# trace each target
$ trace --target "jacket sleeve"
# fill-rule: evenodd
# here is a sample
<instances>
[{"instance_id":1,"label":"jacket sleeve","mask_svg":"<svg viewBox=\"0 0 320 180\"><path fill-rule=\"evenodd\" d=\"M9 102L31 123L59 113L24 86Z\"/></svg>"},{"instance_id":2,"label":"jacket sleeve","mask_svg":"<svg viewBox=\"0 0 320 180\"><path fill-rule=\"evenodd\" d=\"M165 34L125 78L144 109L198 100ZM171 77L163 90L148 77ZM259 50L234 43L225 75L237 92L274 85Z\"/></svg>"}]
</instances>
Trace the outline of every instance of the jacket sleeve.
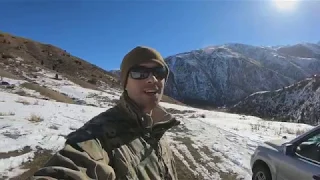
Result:
<instances>
[{"instance_id":1,"label":"jacket sleeve","mask_svg":"<svg viewBox=\"0 0 320 180\"><path fill-rule=\"evenodd\" d=\"M67 142L63 148L55 154L53 156L50 160L29 179L34 180L55 180L60 179L73 180L87 180L92 179L115 180L115 173L113 168L109 164L110 161L109 156L106 151L102 149L99 141L95 139L93 139L82 142L73 143Z\"/></svg>"}]
</instances>

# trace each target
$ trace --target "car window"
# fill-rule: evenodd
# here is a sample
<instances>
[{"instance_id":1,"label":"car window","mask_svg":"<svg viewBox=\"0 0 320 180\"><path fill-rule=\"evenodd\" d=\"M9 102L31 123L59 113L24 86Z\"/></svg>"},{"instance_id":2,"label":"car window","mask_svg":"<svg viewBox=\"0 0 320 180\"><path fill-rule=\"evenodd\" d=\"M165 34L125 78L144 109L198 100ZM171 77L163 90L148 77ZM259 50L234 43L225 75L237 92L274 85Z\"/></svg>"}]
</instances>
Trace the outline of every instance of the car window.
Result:
<instances>
[{"instance_id":1,"label":"car window","mask_svg":"<svg viewBox=\"0 0 320 180\"><path fill-rule=\"evenodd\" d=\"M297 147L296 152L296 154L303 157L317 162L320 163L320 132L317 133L317 134L313 136L308 138L300 143Z\"/></svg>"}]
</instances>

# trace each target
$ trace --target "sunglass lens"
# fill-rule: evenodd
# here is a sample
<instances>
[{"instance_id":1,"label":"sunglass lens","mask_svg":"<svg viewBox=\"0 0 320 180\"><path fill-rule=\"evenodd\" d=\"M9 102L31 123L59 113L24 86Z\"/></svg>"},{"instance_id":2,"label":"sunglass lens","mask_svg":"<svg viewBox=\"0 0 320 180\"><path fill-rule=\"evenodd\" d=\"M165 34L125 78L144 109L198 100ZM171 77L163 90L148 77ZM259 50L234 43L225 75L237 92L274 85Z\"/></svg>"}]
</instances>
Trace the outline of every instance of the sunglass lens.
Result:
<instances>
[{"instance_id":1,"label":"sunglass lens","mask_svg":"<svg viewBox=\"0 0 320 180\"><path fill-rule=\"evenodd\" d=\"M162 79L166 78L168 72L167 71L165 67L157 67L159 68L155 68L153 71L153 73L158 79Z\"/></svg>"},{"instance_id":2,"label":"sunglass lens","mask_svg":"<svg viewBox=\"0 0 320 180\"><path fill-rule=\"evenodd\" d=\"M138 67L131 69L130 74L133 79L145 79L149 77L150 72L152 72L154 76L158 79L162 79L166 78L167 74L168 73L166 68L164 67L147 68L145 67Z\"/></svg>"},{"instance_id":3,"label":"sunglass lens","mask_svg":"<svg viewBox=\"0 0 320 180\"><path fill-rule=\"evenodd\" d=\"M132 78L135 79L144 79L148 77L149 75L149 73L147 72L133 71L130 72Z\"/></svg>"}]
</instances>

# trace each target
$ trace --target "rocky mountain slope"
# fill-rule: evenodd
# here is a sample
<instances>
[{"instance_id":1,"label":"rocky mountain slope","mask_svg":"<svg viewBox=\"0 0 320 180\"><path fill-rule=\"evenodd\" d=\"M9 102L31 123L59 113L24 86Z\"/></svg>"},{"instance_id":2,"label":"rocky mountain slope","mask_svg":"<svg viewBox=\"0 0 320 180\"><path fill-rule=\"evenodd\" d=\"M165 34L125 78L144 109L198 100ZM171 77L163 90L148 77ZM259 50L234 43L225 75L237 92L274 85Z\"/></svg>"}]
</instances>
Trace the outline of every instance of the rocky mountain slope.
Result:
<instances>
[{"instance_id":1,"label":"rocky mountain slope","mask_svg":"<svg viewBox=\"0 0 320 180\"><path fill-rule=\"evenodd\" d=\"M284 46L277 49L277 52L287 55L296 57L307 58L320 58L320 41L318 44L314 44L308 43L300 44L289 46Z\"/></svg>"},{"instance_id":2,"label":"rocky mountain slope","mask_svg":"<svg viewBox=\"0 0 320 180\"><path fill-rule=\"evenodd\" d=\"M223 106L231 106L252 93L260 91L269 91L281 88L311 76L320 72L320 60L318 51L319 45L313 44L304 47L309 49L312 54L308 56L299 53L294 56L290 55L281 48L261 47L239 44L224 44L226 45L214 46L175 55L166 58L166 62L170 65L171 75L164 93L184 103L200 105ZM293 47L285 47L289 50ZM294 46L292 51L295 52Z\"/></svg>"},{"instance_id":3,"label":"rocky mountain slope","mask_svg":"<svg viewBox=\"0 0 320 180\"><path fill-rule=\"evenodd\" d=\"M261 117L275 120L280 121L282 120L308 124L315 125L319 124L320 120L320 76L314 76L314 77L305 79L287 87L274 91L258 92L251 95L247 97L243 100L238 103L230 109L230 112L248 114Z\"/></svg>"},{"instance_id":4,"label":"rocky mountain slope","mask_svg":"<svg viewBox=\"0 0 320 180\"><path fill-rule=\"evenodd\" d=\"M97 89L100 86L108 86L118 88L119 84L118 80L110 73L97 66L77 57L74 56L67 52L67 51L49 44L45 44L21 37L16 36L6 33L0 32L0 69L15 75L21 78L25 78L25 75L35 76L39 69L41 67L51 70L59 74L63 74L76 83L86 87ZM22 74L21 71L27 72L27 74Z\"/></svg>"}]
</instances>

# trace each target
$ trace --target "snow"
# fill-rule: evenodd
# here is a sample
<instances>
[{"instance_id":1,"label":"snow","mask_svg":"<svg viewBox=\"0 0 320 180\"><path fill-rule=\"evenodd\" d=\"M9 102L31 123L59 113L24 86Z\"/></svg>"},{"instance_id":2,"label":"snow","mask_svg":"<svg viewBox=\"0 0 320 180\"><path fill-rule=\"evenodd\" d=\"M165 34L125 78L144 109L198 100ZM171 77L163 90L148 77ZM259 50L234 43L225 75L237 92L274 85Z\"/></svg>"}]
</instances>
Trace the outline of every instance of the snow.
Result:
<instances>
[{"instance_id":1,"label":"snow","mask_svg":"<svg viewBox=\"0 0 320 180\"><path fill-rule=\"evenodd\" d=\"M279 138L285 135L289 137L294 137L298 131L304 131L311 128L311 126L301 124L265 121L256 117L205 110L161 102L160 104L166 108L170 108L182 111L175 116L183 123L179 126L182 130L170 130L167 134L170 144L174 152L191 171L204 177L204 179L220 179L222 173L229 173L236 174L238 178L246 179L251 179L250 162L250 158L256 146L268 140ZM80 127L86 122L96 115L113 106L106 103L103 108L63 103L52 101L43 100L31 97L25 97L10 93L0 91L0 136L1 140L0 149L0 154L11 152L17 150L21 150L29 145L31 152L7 158L0 158L0 175L11 177L17 176L26 170L20 169L23 163L33 159L36 151L40 148L56 152L63 146L66 135ZM48 78L53 76L46 73L48 77L42 77L36 81L45 83L47 87L55 89L74 97L80 98L86 100L90 100L87 96L91 93L101 94L108 97L119 98L120 93L115 94L111 88L103 92L86 89L72 83L66 79L59 81ZM42 121L37 122L29 120L33 115ZM190 139L190 145L184 141ZM24 104L20 102L29 102ZM197 151L200 157L197 156Z\"/></svg>"},{"instance_id":2,"label":"snow","mask_svg":"<svg viewBox=\"0 0 320 180\"><path fill-rule=\"evenodd\" d=\"M24 83L28 81L23 80L19 80L3 77L2 76L2 81L7 82L10 84L12 84L19 85Z\"/></svg>"},{"instance_id":3,"label":"snow","mask_svg":"<svg viewBox=\"0 0 320 180\"><path fill-rule=\"evenodd\" d=\"M203 49L203 50L205 53L209 54L213 53L216 48L215 46L210 46Z\"/></svg>"},{"instance_id":4,"label":"snow","mask_svg":"<svg viewBox=\"0 0 320 180\"><path fill-rule=\"evenodd\" d=\"M119 90L111 89L107 89L103 91L94 90L90 89L84 88L72 82L66 78L61 75L59 75L59 80L53 79L54 76L55 78L55 73L53 73L43 70L42 70L36 74L38 74L38 78L27 77L32 80L36 82L40 85L45 86L50 89L54 90L68 96L68 97L87 102L87 104L93 104L99 107L108 107L108 102L104 101L106 100L111 101L117 99L118 95L119 97L121 93Z\"/></svg>"},{"instance_id":5,"label":"snow","mask_svg":"<svg viewBox=\"0 0 320 180\"><path fill-rule=\"evenodd\" d=\"M302 45L313 51L313 53L318 54L320 54L320 46L315 44L307 43L305 43Z\"/></svg>"},{"instance_id":6,"label":"snow","mask_svg":"<svg viewBox=\"0 0 320 180\"><path fill-rule=\"evenodd\" d=\"M279 138L285 136L293 138L296 132L309 130L312 126L301 124L265 121L259 118L251 116L243 116L236 114L231 114L220 112L201 110L197 109L197 114L205 114L205 118L190 118L186 116L181 119L184 125L187 127L189 136L199 147L205 145L209 147L222 159L223 163L219 164L219 167L213 164L210 168L216 168L223 169L228 172L235 172L245 179L250 179L251 172L250 169L250 157L254 151L256 146L266 141ZM175 108L181 110L196 110L193 108L187 108L175 105L164 104L172 108ZM173 139L177 135L171 132L170 137ZM202 167L201 165L197 164L196 167ZM214 178L216 177L207 177L207 179ZM186 147L181 147L183 151ZM176 146L177 149L181 148ZM176 144L177 142L172 143Z\"/></svg>"},{"instance_id":7,"label":"snow","mask_svg":"<svg viewBox=\"0 0 320 180\"><path fill-rule=\"evenodd\" d=\"M254 93L253 93L250 95L248 96L253 96L257 94L263 94L271 91L259 91Z\"/></svg>"}]
</instances>

